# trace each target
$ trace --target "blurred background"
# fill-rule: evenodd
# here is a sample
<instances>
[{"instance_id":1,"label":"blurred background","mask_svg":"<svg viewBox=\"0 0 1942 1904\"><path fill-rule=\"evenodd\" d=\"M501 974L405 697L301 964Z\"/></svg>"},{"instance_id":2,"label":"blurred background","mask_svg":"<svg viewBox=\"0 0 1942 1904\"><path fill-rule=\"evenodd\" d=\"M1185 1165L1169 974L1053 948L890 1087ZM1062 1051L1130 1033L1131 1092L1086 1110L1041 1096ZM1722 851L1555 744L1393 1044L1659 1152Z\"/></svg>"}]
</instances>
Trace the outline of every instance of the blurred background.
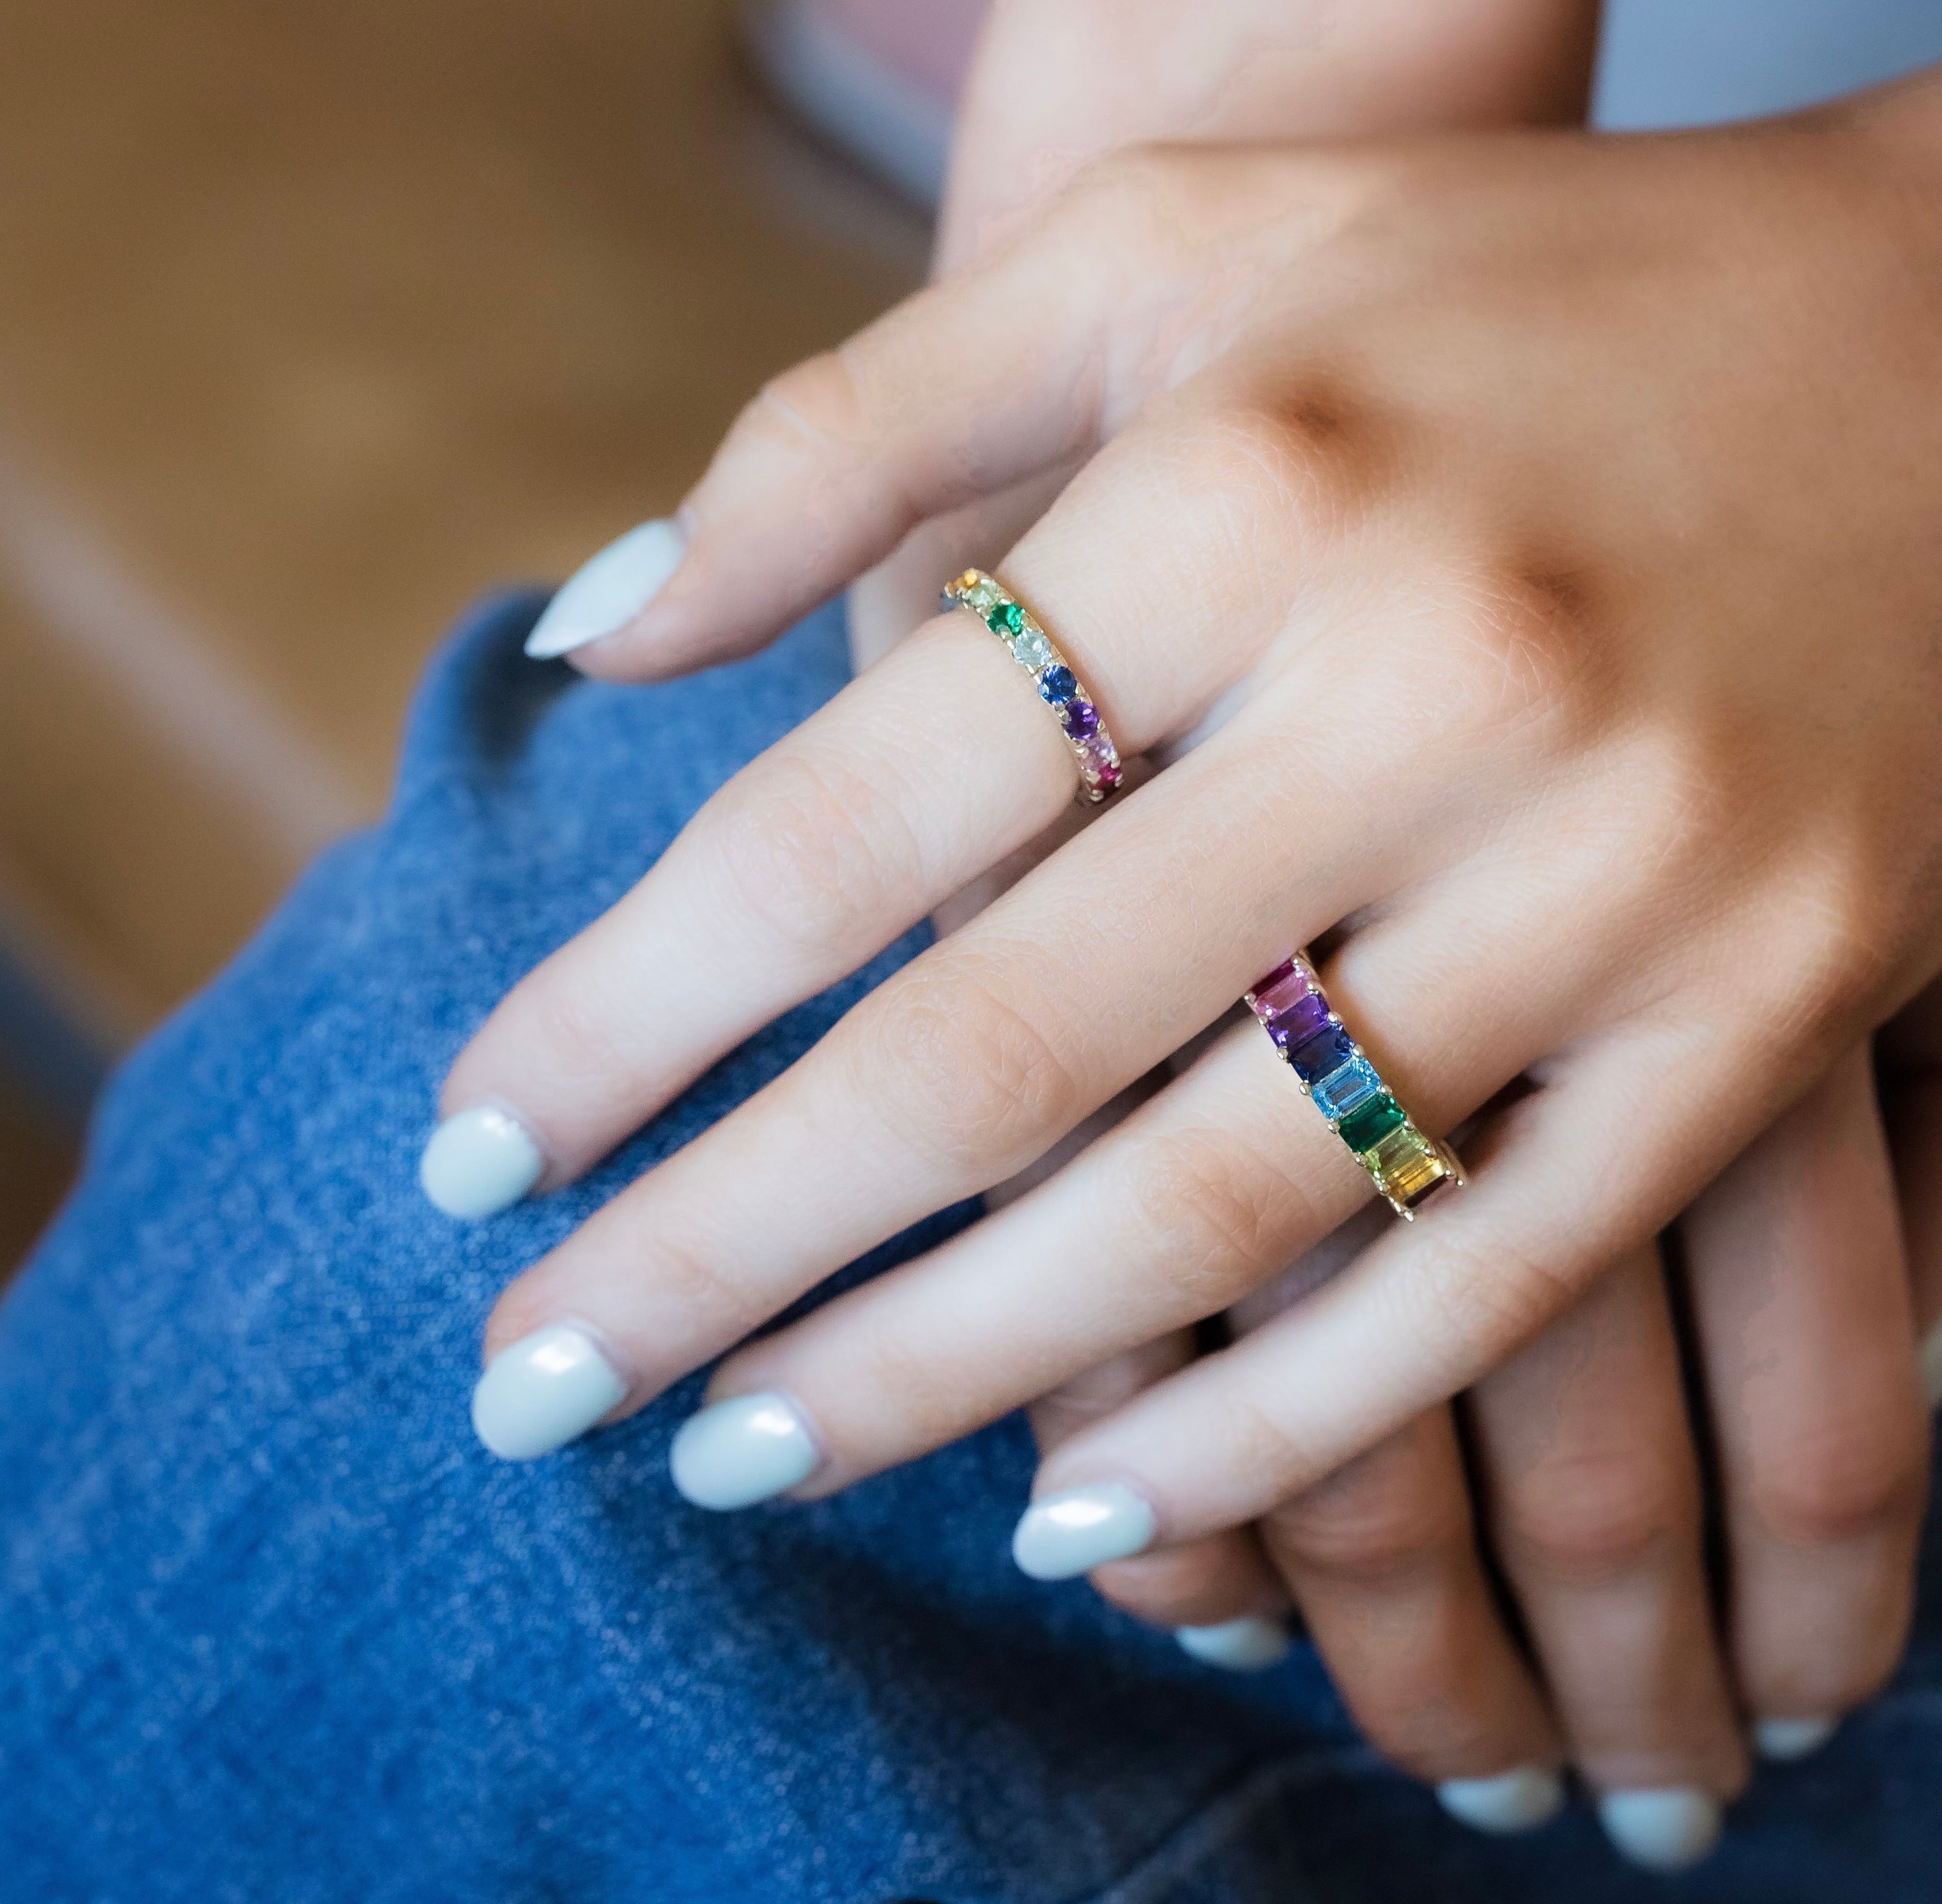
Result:
<instances>
[{"instance_id":1,"label":"blurred background","mask_svg":"<svg viewBox=\"0 0 1942 1904\"><path fill-rule=\"evenodd\" d=\"M331 7L266 7L238 0L0 0L0 1277L25 1249L71 1177L87 1105L112 1056L215 970L319 845L380 812L408 691L430 645L467 599L498 582L559 577L624 527L675 504L738 406L764 375L853 329L921 277L954 68L982 0L782 0L740 13L731 0L337 0ZM1941 0L1616 0L1607 17L1599 112L1617 126L1691 122L1777 109L1942 57Z\"/></svg>"}]
</instances>

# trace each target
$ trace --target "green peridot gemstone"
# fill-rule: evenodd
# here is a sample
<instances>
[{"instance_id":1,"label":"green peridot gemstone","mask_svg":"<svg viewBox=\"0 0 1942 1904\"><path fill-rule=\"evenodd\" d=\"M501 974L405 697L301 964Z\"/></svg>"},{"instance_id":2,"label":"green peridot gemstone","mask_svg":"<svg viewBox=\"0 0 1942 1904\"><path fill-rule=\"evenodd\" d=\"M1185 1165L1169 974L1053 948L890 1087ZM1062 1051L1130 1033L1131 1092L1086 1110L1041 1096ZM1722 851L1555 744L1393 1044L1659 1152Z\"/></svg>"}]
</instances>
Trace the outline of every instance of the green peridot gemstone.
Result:
<instances>
[{"instance_id":1,"label":"green peridot gemstone","mask_svg":"<svg viewBox=\"0 0 1942 1904\"><path fill-rule=\"evenodd\" d=\"M1393 1097L1383 1092L1362 1105L1343 1120L1337 1127L1337 1133L1358 1156L1374 1149L1387 1134L1405 1122L1404 1113Z\"/></svg>"},{"instance_id":2,"label":"green peridot gemstone","mask_svg":"<svg viewBox=\"0 0 1942 1904\"><path fill-rule=\"evenodd\" d=\"M991 610L988 618L988 626L995 632L1005 636L1015 635L1022 630L1024 624L1024 611L1016 602L1006 602L1000 603Z\"/></svg>"}]
</instances>

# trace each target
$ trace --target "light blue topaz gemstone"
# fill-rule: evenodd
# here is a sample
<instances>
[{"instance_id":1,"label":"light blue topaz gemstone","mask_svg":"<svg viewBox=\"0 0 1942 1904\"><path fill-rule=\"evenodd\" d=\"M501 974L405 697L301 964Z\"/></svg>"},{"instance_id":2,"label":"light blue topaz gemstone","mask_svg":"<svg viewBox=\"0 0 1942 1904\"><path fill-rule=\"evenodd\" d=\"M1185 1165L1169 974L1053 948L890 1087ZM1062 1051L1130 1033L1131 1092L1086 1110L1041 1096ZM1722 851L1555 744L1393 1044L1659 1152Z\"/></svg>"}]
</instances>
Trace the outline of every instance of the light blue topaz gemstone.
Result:
<instances>
[{"instance_id":1,"label":"light blue topaz gemstone","mask_svg":"<svg viewBox=\"0 0 1942 1904\"><path fill-rule=\"evenodd\" d=\"M1016 660L1035 673L1049 664L1055 657L1048 639L1040 632L1027 628L1010 640L1011 652Z\"/></svg>"},{"instance_id":2,"label":"light blue topaz gemstone","mask_svg":"<svg viewBox=\"0 0 1942 1904\"><path fill-rule=\"evenodd\" d=\"M1357 1057L1343 1065L1311 1087L1313 1101L1330 1119L1339 1119L1346 1116L1383 1088L1378 1075L1366 1059Z\"/></svg>"}]
</instances>

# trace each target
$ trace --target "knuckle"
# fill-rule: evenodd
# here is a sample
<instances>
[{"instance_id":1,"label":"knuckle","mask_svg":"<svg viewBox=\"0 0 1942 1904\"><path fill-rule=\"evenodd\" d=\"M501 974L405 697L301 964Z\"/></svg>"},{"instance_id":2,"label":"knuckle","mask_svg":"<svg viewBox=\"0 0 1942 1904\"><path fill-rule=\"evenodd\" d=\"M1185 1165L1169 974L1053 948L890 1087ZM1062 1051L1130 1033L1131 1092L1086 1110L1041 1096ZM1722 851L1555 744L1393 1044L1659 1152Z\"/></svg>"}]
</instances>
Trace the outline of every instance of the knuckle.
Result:
<instances>
[{"instance_id":1,"label":"knuckle","mask_svg":"<svg viewBox=\"0 0 1942 1904\"><path fill-rule=\"evenodd\" d=\"M917 845L900 804L864 776L805 751L793 749L772 756L720 830L724 862L744 905L760 929L792 950L848 949L874 934L882 912L920 877Z\"/></svg>"},{"instance_id":2,"label":"knuckle","mask_svg":"<svg viewBox=\"0 0 1942 1904\"><path fill-rule=\"evenodd\" d=\"M990 1172L1014 1170L1040 1152L1049 1136L1069 1128L1088 1108L1079 1080L1050 1041L1025 1013L963 959L933 955L908 967L865 1016L851 1059L860 1095L875 1099L905 1144L956 1176L988 1179Z\"/></svg>"},{"instance_id":3,"label":"knuckle","mask_svg":"<svg viewBox=\"0 0 1942 1904\"><path fill-rule=\"evenodd\" d=\"M1179 202L1195 169L1179 149L1163 145L1134 143L1110 149L1092 158L1076 172L1055 202L1055 214L1124 237L1129 224L1134 237L1148 241L1176 228L1184 219L1186 208Z\"/></svg>"},{"instance_id":4,"label":"knuckle","mask_svg":"<svg viewBox=\"0 0 1942 1904\"><path fill-rule=\"evenodd\" d=\"M1237 1288L1251 1287L1283 1265L1288 1252L1288 1198L1275 1177L1252 1154L1205 1131L1173 1133L1138 1145L1123 1162L1120 1188L1132 1229L1154 1259L1166 1262L1169 1280L1185 1290L1199 1290L1209 1311L1230 1300Z\"/></svg>"},{"instance_id":5,"label":"knuckle","mask_svg":"<svg viewBox=\"0 0 1942 1904\"><path fill-rule=\"evenodd\" d=\"M804 359L764 382L739 415L726 440L729 446L743 449L783 445L827 450L834 446L859 446L870 435L868 407L853 351L832 350Z\"/></svg>"},{"instance_id":6,"label":"knuckle","mask_svg":"<svg viewBox=\"0 0 1942 1904\"><path fill-rule=\"evenodd\" d=\"M1763 1458L1748 1486L1749 1507L1763 1531L1780 1545L1806 1549L1842 1544L1919 1517L1925 1497L1928 1449L1919 1421L1860 1418L1781 1442Z\"/></svg>"},{"instance_id":7,"label":"knuckle","mask_svg":"<svg viewBox=\"0 0 1942 1904\"><path fill-rule=\"evenodd\" d=\"M1697 1541L1698 1507L1696 1489L1689 1479L1665 1464L1619 1454L1546 1462L1506 1491L1496 1518L1498 1538L1509 1565L1568 1586L1598 1586L1655 1563L1682 1543Z\"/></svg>"},{"instance_id":8,"label":"knuckle","mask_svg":"<svg viewBox=\"0 0 1942 1904\"><path fill-rule=\"evenodd\" d=\"M1426 1242L1398 1298L1407 1302L1415 1329L1426 1338L1446 1344L1466 1370L1479 1369L1502 1359L1539 1336L1581 1293L1577 1281L1546 1256L1533 1255L1502 1235L1484 1242L1445 1236Z\"/></svg>"},{"instance_id":9,"label":"knuckle","mask_svg":"<svg viewBox=\"0 0 1942 1904\"><path fill-rule=\"evenodd\" d=\"M1296 1569L1343 1584L1368 1587L1392 1582L1435 1565L1449 1550L1454 1534L1447 1504L1426 1502L1417 1490L1389 1485L1371 1456L1364 1456L1296 1498L1276 1507L1264 1519L1264 1531L1272 1552Z\"/></svg>"},{"instance_id":10,"label":"knuckle","mask_svg":"<svg viewBox=\"0 0 1942 1904\"><path fill-rule=\"evenodd\" d=\"M1481 570L1455 566L1427 585L1433 591L1421 616L1398 618L1398 636L1410 649L1412 710L1468 744L1525 743L1551 755L1576 755L1610 706L1604 645L1594 637L1600 614L1591 578L1566 564L1532 563Z\"/></svg>"}]
</instances>

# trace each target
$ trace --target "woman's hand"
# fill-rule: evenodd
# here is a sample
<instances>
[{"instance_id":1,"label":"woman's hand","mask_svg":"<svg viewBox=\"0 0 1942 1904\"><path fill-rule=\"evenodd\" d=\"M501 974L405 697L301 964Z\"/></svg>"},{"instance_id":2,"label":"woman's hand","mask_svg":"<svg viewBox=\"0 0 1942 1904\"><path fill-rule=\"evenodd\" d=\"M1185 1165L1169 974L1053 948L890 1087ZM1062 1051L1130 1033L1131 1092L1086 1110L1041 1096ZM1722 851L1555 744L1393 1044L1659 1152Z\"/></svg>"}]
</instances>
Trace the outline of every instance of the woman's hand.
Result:
<instances>
[{"instance_id":1,"label":"woman's hand","mask_svg":"<svg viewBox=\"0 0 1942 1904\"><path fill-rule=\"evenodd\" d=\"M1719 1805L1744 1783L1743 1715L1763 1755L1789 1758L1814 1749L1892 1670L1908 1629L1924 1431L1905 1378L1914 1357L1908 1271L1869 1054L1857 1050L1707 1190L1678 1226L1683 1274L1672 1304L1654 1250L1604 1277L1573 1311L1458 1403L1472 1457L1466 1475L1450 1410L1437 1409L1257 1525L1106 1565L1093 1577L1111 1599L1145 1619L1199 1630L1256 1664L1290 1599L1300 1605L1344 1698L1371 1738L1469 1822L1499 1831L1541 1823L1561 1799L1555 1768L1569 1758L1591 1787L1614 1842L1639 1862L1671 1869L1704 1854L1719 1830ZM1903 1167L1910 1231L1926 1277L1915 1307L1931 1325L1942 1309L1934 1238L1942 1210L1942 1133L1910 1109L1934 1090L1907 1029L1886 1103ZM1150 1351L1039 1406L1041 1438L1050 1446L1165 1372ZM1358 1219L1238 1314L1254 1326L1352 1262L1379 1230ZM1525 1645L1512 1638L1491 1581L1514 1602ZM1682 1394L1680 1335L1695 1378Z\"/></svg>"},{"instance_id":2,"label":"woman's hand","mask_svg":"<svg viewBox=\"0 0 1942 1904\"><path fill-rule=\"evenodd\" d=\"M890 544L911 520L1089 453L1086 468L1003 566L1080 664L1123 747L1146 748L1229 715L1222 730L868 1001L795 1072L626 1194L507 1294L495 1344L570 1317L602 1339L633 1406L914 1216L1010 1173L1195 1031L1291 944L1346 921L1329 990L1415 1112L1435 1127L1466 1118L1521 1073L1539 1087L1472 1143L1473 1188L1276 1319L1061 1446L1045 1492L1116 1487L1119 1537L1175 1541L1269 1512L1512 1354L1645 1241L1830 1061L1934 971L1937 723L1933 238L1918 208L1937 164L1925 100L1731 140L1449 143L1368 158L1260 154L1141 158L1095 176L1036 235L782 383L744 422L695 499L686 562L632 630L590 653L602 673L666 673L751 644ZM581 1167L754 1026L846 969L1042 827L1071 789L1070 756L1003 653L959 618L933 624L724 790L629 901L516 990L453 1072L446 1106L513 1105L561 1178ZM1339 1224L1368 1188L1246 1026L1034 1193L935 1253L733 1358L715 1392L788 1398L712 1417L718 1473L768 1446L813 1493L950 1438L1099 1358L1236 1302Z\"/></svg>"}]
</instances>

